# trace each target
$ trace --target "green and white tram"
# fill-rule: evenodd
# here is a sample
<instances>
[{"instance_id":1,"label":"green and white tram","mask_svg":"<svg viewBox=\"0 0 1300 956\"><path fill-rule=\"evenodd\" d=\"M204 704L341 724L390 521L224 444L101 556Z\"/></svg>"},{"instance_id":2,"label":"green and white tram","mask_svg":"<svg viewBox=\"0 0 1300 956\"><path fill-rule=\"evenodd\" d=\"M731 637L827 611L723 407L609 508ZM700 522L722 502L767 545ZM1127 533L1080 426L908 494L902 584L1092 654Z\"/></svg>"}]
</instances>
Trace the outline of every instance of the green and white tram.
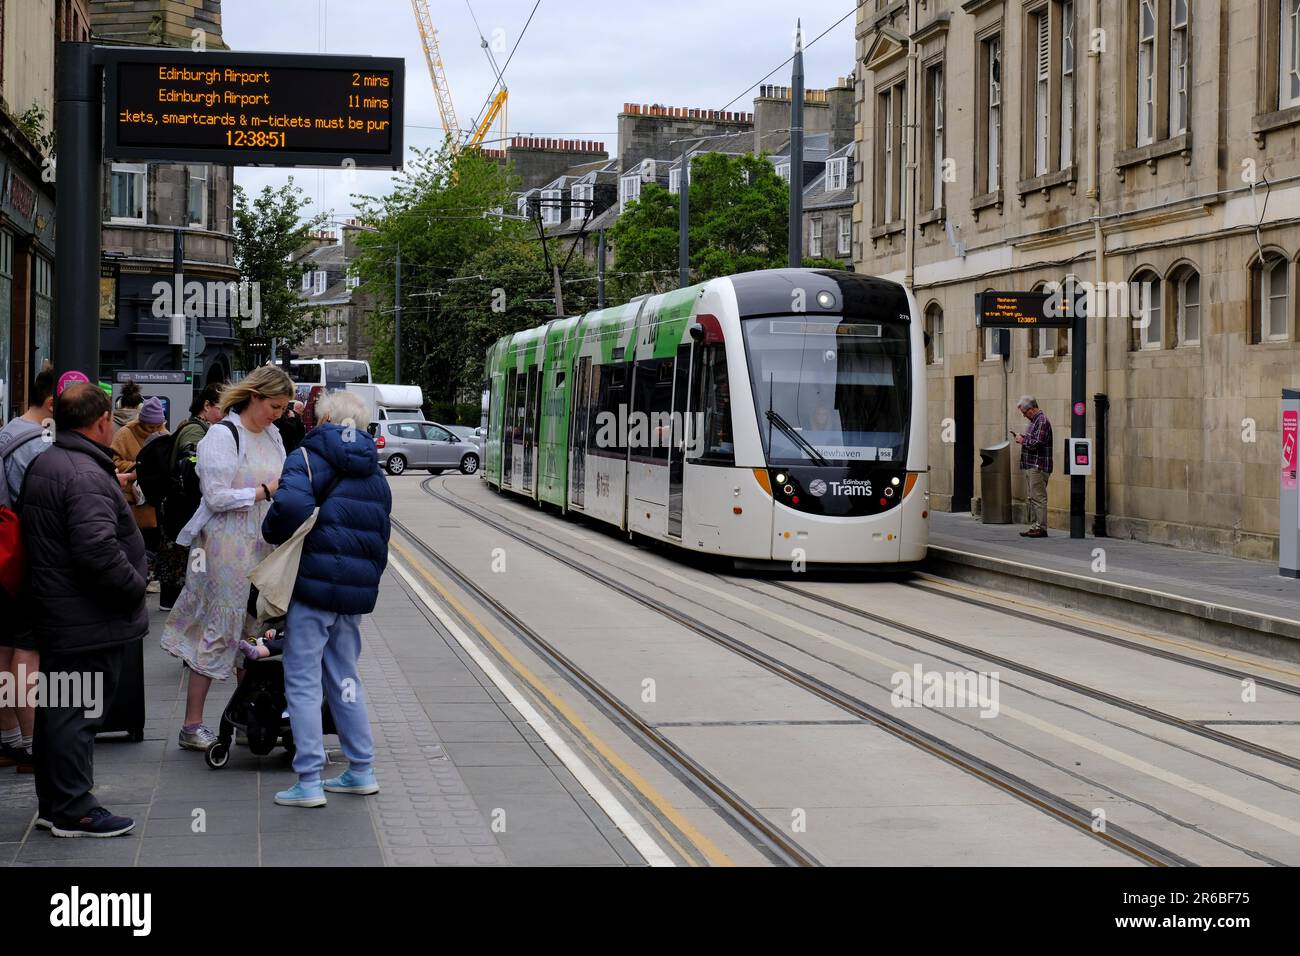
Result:
<instances>
[{"instance_id":1,"label":"green and white tram","mask_svg":"<svg viewBox=\"0 0 1300 956\"><path fill-rule=\"evenodd\" d=\"M847 564L888 564L920 561L926 552L928 519L925 351L916 303L904 287L891 281L831 270L782 269L731 276L522 331L498 341L488 350L489 404L485 478L492 486L691 550L720 554L743 560Z\"/></svg>"}]
</instances>

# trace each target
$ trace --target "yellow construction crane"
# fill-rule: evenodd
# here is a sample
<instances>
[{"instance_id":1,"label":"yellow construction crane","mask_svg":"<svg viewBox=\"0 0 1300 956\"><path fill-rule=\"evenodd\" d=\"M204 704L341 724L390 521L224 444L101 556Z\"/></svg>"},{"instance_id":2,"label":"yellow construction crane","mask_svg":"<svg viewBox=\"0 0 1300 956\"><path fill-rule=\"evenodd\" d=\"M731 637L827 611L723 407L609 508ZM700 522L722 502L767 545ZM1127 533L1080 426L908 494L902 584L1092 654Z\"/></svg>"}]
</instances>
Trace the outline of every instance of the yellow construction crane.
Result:
<instances>
[{"instance_id":1,"label":"yellow construction crane","mask_svg":"<svg viewBox=\"0 0 1300 956\"><path fill-rule=\"evenodd\" d=\"M433 25L427 0L411 0L444 128L450 138L452 153L458 152L462 148L461 139L463 134L456 114L439 47L436 30ZM468 144L468 148L479 148L494 120L500 117L501 142L503 148L506 135L506 104L508 92L498 71L497 78L501 86L483 120L478 126ZM495 71L495 63L485 40L481 41Z\"/></svg>"},{"instance_id":2,"label":"yellow construction crane","mask_svg":"<svg viewBox=\"0 0 1300 956\"><path fill-rule=\"evenodd\" d=\"M444 127L451 140L453 149L458 149L461 136L461 131L447 81L438 43L436 30L433 26L427 0L410 0L421 36L422 43Z\"/></svg>"}]
</instances>

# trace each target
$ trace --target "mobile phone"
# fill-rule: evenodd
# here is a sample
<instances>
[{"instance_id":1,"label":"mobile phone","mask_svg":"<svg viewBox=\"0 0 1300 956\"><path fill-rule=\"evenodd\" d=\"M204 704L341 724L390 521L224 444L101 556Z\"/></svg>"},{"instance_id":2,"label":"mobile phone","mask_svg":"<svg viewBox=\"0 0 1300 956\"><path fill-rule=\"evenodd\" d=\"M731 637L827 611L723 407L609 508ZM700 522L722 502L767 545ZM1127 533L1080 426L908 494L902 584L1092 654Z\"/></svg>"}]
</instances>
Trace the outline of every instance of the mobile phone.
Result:
<instances>
[{"instance_id":1,"label":"mobile phone","mask_svg":"<svg viewBox=\"0 0 1300 956\"><path fill-rule=\"evenodd\" d=\"M1017 436L1014 430L1009 429L1009 434L1013 437Z\"/></svg>"}]
</instances>

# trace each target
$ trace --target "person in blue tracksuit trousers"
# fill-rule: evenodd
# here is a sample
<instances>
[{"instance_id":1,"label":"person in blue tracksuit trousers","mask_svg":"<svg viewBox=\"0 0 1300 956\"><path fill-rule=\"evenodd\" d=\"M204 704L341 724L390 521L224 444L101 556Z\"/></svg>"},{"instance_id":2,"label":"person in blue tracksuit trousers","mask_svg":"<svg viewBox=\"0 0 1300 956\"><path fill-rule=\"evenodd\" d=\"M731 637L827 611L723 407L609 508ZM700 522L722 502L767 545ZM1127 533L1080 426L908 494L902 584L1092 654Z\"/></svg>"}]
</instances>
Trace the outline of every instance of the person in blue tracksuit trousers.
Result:
<instances>
[{"instance_id":1,"label":"person in blue tracksuit trousers","mask_svg":"<svg viewBox=\"0 0 1300 956\"><path fill-rule=\"evenodd\" d=\"M296 785L275 795L276 804L315 808L326 804L325 791L368 795L379 791L373 766L373 743L365 700L357 672L361 616L375 609L379 583L387 563L391 502L390 488L379 467L374 442L366 430L370 418L364 403L356 395L340 391L324 395L315 407L319 424L305 436L299 450L287 457L280 482L262 526L263 539L277 546L288 540L319 504L318 520L306 538L288 615L283 663L286 695L296 751L292 764L300 779ZM349 768L343 775L322 781L321 774L326 762L322 736L321 695L325 694Z\"/></svg>"}]
</instances>

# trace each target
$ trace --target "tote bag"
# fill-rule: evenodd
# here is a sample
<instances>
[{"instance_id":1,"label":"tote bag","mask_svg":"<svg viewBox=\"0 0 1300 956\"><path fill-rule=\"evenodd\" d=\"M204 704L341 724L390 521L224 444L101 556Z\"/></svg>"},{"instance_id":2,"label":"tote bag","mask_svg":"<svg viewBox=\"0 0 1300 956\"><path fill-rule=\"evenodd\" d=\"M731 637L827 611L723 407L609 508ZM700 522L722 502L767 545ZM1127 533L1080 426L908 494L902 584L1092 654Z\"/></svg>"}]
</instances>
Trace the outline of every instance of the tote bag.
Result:
<instances>
[{"instance_id":1,"label":"tote bag","mask_svg":"<svg viewBox=\"0 0 1300 956\"><path fill-rule=\"evenodd\" d=\"M257 606L258 616L263 621L287 615L298 575L305 540L317 521L320 511L319 501L312 512L288 539L257 565L250 574L250 581L258 590ZM300 448L305 461L309 487L312 481L310 462L306 449ZM328 497L337 480L327 489L324 498Z\"/></svg>"}]
</instances>

